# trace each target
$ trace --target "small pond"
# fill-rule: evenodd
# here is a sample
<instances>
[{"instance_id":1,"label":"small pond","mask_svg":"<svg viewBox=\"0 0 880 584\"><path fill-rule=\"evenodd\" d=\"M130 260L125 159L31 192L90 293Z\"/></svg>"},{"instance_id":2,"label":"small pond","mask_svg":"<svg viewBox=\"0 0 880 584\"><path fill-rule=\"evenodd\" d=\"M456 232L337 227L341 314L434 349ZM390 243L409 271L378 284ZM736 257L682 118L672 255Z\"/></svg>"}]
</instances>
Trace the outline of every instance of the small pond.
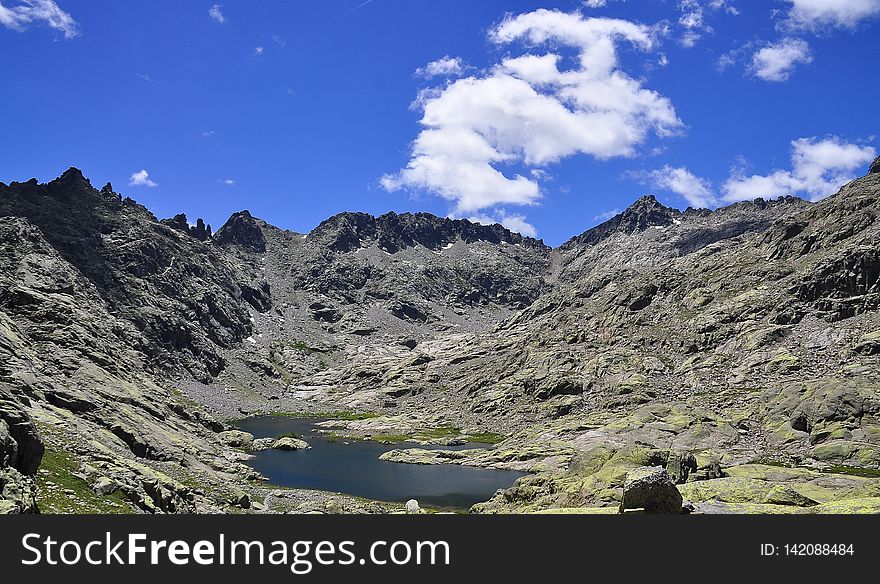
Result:
<instances>
[{"instance_id":1,"label":"small pond","mask_svg":"<svg viewBox=\"0 0 880 584\"><path fill-rule=\"evenodd\" d=\"M338 492L369 499L393 502L403 502L412 498L417 499L422 506L465 509L476 503L489 499L498 489L510 487L523 473L505 470L487 469L449 464L439 465L418 465L397 463L379 460L379 455L396 448L419 448L449 450L490 447L484 444L467 444L459 446L426 446L410 443L391 445L368 441L340 441L327 438L317 430L317 424L323 420L267 416L260 416L237 421L234 426L252 434L257 438L276 437L289 434L302 436L311 446L309 450L295 451L268 450L257 452L249 464L278 486Z\"/></svg>"}]
</instances>

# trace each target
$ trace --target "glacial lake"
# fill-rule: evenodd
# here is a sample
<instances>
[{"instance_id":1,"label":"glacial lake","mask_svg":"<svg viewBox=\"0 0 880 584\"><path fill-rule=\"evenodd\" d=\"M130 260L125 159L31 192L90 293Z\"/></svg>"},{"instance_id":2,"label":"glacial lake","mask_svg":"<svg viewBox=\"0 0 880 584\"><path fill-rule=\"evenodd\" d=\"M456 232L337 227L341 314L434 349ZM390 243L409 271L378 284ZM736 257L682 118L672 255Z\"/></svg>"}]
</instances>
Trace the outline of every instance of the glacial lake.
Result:
<instances>
[{"instance_id":1,"label":"glacial lake","mask_svg":"<svg viewBox=\"0 0 880 584\"><path fill-rule=\"evenodd\" d=\"M266 450L254 453L254 458L247 463L278 486L337 492L370 499L391 502L404 502L414 497L423 506L462 509L491 498L496 490L510 487L523 473L514 471L478 468L451 464L437 465L415 465L378 460L381 454L397 448L417 448L448 450L489 447L484 444L468 444L457 446L426 446L413 443L389 444L367 441L340 441L328 439L318 431L316 424L323 420L264 416L239 420L234 424L238 429L249 432L257 438L277 437L286 434L301 435L311 446L309 450L295 451Z\"/></svg>"}]
</instances>

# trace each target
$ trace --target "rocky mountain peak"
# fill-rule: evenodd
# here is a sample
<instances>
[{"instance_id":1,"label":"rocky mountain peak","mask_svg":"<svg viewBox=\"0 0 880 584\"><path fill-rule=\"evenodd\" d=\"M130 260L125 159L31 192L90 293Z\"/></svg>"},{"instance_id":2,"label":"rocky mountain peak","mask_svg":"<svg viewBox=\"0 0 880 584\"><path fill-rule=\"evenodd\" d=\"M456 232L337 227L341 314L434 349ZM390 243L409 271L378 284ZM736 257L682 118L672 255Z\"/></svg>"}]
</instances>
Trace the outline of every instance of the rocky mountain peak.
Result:
<instances>
[{"instance_id":1,"label":"rocky mountain peak","mask_svg":"<svg viewBox=\"0 0 880 584\"><path fill-rule=\"evenodd\" d=\"M206 224L202 218L197 219L196 225L190 225L185 213L180 213L169 219L162 220L161 223L186 234L200 241L206 241L212 237L212 231L211 226Z\"/></svg>"},{"instance_id":2,"label":"rocky mountain peak","mask_svg":"<svg viewBox=\"0 0 880 584\"><path fill-rule=\"evenodd\" d=\"M651 227L664 227L672 224L682 216L682 212L676 209L667 207L661 204L654 195L645 195L637 200L624 211L603 223L570 240L562 246L563 250L575 247L595 245L615 234L620 233L628 235L646 230Z\"/></svg>"},{"instance_id":3,"label":"rocky mountain peak","mask_svg":"<svg viewBox=\"0 0 880 584\"><path fill-rule=\"evenodd\" d=\"M75 196L79 196L96 192L90 182L78 168L71 167L59 177L47 183L45 186L46 193L55 198L61 200L71 200Z\"/></svg>"},{"instance_id":4,"label":"rocky mountain peak","mask_svg":"<svg viewBox=\"0 0 880 584\"><path fill-rule=\"evenodd\" d=\"M75 167L71 167L64 171L58 180L62 182L82 182L87 184L91 187L90 182L83 174L81 170Z\"/></svg>"},{"instance_id":5,"label":"rocky mountain peak","mask_svg":"<svg viewBox=\"0 0 880 584\"><path fill-rule=\"evenodd\" d=\"M310 240L322 240L332 250L343 253L362 247L366 242L376 242L382 250L392 253L419 246L434 250L459 240L469 243L485 242L495 244L521 244L529 247L546 248L543 242L514 233L500 225L484 225L466 220L445 218L428 213L398 213L390 212L377 217L364 213L353 213L347 212L338 214L321 223L310 235Z\"/></svg>"},{"instance_id":6,"label":"rocky mountain peak","mask_svg":"<svg viewBox=\"0 0 880 584\"><path fill-rule=\"evenodd\" d=\"M213 240L221 246L236 245L257 252L262 253L266 251L266 240L261 226L263 222L252 216L248 210L243 210L232 215L227 222L215 233Z\"/></svg>"},{"instance_id":7,"label":"rocky mountain peak","mask_svg":"<svg viewBox=\"0 0 880 584\"><path fill-rule=\"evenodd\" d=\"M880 156L878 156L873 162L869 170L869 174L880 174Z\"/></svg>"}]
</instances>

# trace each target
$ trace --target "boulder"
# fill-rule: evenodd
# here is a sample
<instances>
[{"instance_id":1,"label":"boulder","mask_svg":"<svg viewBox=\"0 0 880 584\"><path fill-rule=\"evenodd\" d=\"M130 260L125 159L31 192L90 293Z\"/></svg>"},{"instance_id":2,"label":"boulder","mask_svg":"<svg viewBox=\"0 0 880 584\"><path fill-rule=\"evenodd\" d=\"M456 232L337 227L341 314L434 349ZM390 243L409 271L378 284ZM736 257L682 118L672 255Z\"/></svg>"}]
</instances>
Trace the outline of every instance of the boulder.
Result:
<instances>
[{"instance_id":1,"label":"boulder","mask_svg":"<svg viewBox=\"0 0 880 584\"><path fill-rule=\"evenodd\" d=\"M219 440L225 445L237 448L250 448L254 441L254 436L247 432L236 430L230 430L218 434Z\"/></svg>"},{"instance_id":2,"label":"boulder","mask_svg":"<svg viewBox=\"0 0 880 584\"><path fill-rule=\"evenodd\" d=\"M291 437L284 437L278 439L273 443L272 448L277 450L292 451L302 450L311 448L309 444L303 440Z\"/></svg>"},{"instance_id":3,"label":"boulder","mask_svg":"<svg viewBox=\"0 0 880 584\"><path fill-rule=\"evenodd\" d=\"M642 510L646 513L658 514L662 513L673 514L678 514L682 512L683 499L675 484L665 469L661 467L641 467L627 473L624 484L623 494L618 511L622 513L632 510Z\"/></svg>"},{"instance_id":4,"label":"boulder","mask_svg":"<svg viewBox=\"0 0 880 584\"><path fill-rule=\"evenodd\" d=\"M261 438L253 440L251 446L251 450L256 451L261 451L271 449L277 440L273 438Z\"/></svg>"},{"instance_id":5,"label":"boulder","mask_svg":"<svg viewBox=\"0 0 880 584\"><path fill-rule=\"evenodd\" d=\"M103 496L111 494L119 489L119 484L114 480L108 477L104 476L97 479L91 489L97 494Z\"/></svg>"},{"instance_id":6,"label":"boulder","mask_svg":"<svg viewBox=\"0 0 880 584\"><path fill-rule=\"evenodd\" d=\"M419 503L416 499L411 499L406 502L405 506L407 514L421 514L422 510Z\"/></svg>"}]
</instances>

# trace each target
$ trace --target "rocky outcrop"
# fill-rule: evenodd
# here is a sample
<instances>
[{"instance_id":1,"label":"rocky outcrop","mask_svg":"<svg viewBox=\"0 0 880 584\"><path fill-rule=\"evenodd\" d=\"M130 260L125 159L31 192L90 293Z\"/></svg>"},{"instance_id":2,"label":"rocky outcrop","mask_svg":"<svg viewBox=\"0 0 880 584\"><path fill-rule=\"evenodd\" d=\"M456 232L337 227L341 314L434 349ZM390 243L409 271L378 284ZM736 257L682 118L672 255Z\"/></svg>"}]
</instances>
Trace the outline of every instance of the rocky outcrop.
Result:
<instances>
[{"instance_id":1,"label":"rocky outcrop","mask_svg":"<svg viewBox=\"0 0 880 584\"><path fill-rule=\"evenodd\" d=\"M546 248L542 242L512 232L498 224L486 225L464 220L441 218L427 213L401 214L392 212L376 217L363 213L341 213L324 221L310 233L309 237L321 241L332 251L342 253L356 250L366 243L376 242L380 250L393 254L408 248L420 246L437 251L460 240L466 243L484 242L496 245L504 244L521 245L538 249Z\"/></svg>"},{"instance_id":2,"label":"rocky outcrop","mask_svg":"<svg viewBox=\"0 0 880 584\"><path fill-rule=\"evenodd\" d=\"M0 384L0 514L9 513L37 513L38 509L34 478L44 453L44 445L31 419L13 396L10 390Z\"/></svg>"},{"instance_id":3,"label":"rocky outcrop","mask_svg":"<svg viewBox=\"0 0 880 584\"><path fill-rule=\"evenodd\" d=\"M198 218L195 225L190 225L185 214L176 214L173 218L162 220L161 223L186 234L202 242L206 241L212 237L212 230L210 225L206 225L202 218Z\"/></svg>"},{"instance_id":4,"label":"rocky outcrop","mask_svg":"<svg viewBox=\"0 0 880 584\"><path fill-rule=\"evenodd\" d=\"M233 214L230 218L217 232L215 236L215 242L222 246L234 245L253 252L261 253L266 251L266 240L263 234L264 223L252 217L248 210Z\"/></svg>"},{"instance_id":5,"label":"rocky outcrop","mask_svg":"<svg viewBox=\"0 0 880 584\"><path fill-rule=\"evenodd\" d=\"M276 450L293 451L309 449L310 445L303 440L291 437L281 437L273 443L272 448Z\"/></svg>"}]
</instances>

